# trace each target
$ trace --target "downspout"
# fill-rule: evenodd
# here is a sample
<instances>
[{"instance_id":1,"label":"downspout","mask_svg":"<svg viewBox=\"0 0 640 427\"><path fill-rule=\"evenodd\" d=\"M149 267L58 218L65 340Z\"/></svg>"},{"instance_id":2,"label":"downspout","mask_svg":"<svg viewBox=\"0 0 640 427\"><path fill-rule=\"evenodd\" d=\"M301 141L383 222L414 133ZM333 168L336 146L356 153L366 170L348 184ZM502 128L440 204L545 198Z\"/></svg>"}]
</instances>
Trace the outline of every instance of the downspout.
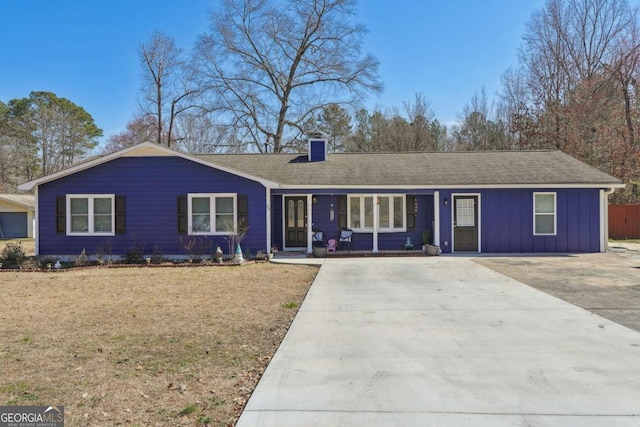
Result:
<instances>
[{"instance_id":1,"label":"downspout","mask_svg":"<svg viewBox=\"0 0 640 427\"><path fill-rule=\"evenodd\" d=\"M34 191L35 201L34 211L35 221L34 240L35 238L35 256L39 256L40 252L39 247L39 235L40 237L39 228L39 199L38 195L39 191L39 187L37 184Z\"/></svg>"},{"instance_id":2,"label":"downspout","mask_svg":"<svg viewBox=\"0 0 640 427\"><path fill-rule=\"evenodd\" d=\"M616 190L613 188L604 190L600 190L601 197L600 210L600 252L606 252L608 249L608 240L609 236L608 231L608 196L612 194Z\"/></svg>"},{"instance_id":3,"label":"downspout","mask_svg":"<svg viewBox=\"0 0 640 427\"><path fill-rule=\"evenodd\" d=\"M373 244L372 253L378 253L379 249L378 244L378 233L379 211L379 200L377 194L373 194Z\"/></svg>"},{"instance_id":4,"label":"downspout","mask_svg":"<svg viewBox=\"0 0 640 427\"><path fill-rule=\"evenodd\" d=\"M271 252L271 243L272 245L271 239L272 233L271 210L271 191L270 187L266 186L265 188L266 194L266 247L265 245L267 255Z\"/></svg>"},{"instance_id":5,"label":"downspout","mask_svg":"<svg viewBox=\"0 0 640 427\"><path fill-rule=\"evenodd\" d=\"M312 205L313 199L312 194L307 194L307 253L310 254L312 253L313 229Z\"/></svg>"},{"instance_id":6,"label":"downspout","mask_svg":"<svg viewBox=\"0 0 640 427\"><path fill-rule=\"evenodd\" d=\"M434 220L433 241L433 245L440 246L440 202L439 191L434 191Z\"/></svg>"}]
</instances>

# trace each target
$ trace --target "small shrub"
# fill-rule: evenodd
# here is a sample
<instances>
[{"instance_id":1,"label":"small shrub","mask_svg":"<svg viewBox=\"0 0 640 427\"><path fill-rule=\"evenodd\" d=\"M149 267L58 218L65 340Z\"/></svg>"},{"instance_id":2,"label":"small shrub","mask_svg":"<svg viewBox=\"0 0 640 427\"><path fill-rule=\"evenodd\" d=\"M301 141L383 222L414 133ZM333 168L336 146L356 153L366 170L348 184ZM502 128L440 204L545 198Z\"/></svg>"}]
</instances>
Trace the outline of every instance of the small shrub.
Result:
<instances>
[{"instance_id":1,"label":"small shrub","mask_svg":"<svg viewBox=\"0 0 640 427\"><path fill-rule=\"evenodd\" d=\"M96 246L95 253L96 258L99 264L103 264L106 263L110 264L113 262L112 249L112 245L110 240L107 240Z\"/></svg>"},{"instance_id":2,"label":"small shrub","mask_svg":"<svg viewBox=\"0 0 640 427\"><path fill-rule=\"evenodd\" d=\"M88 265L90 261L85 249L84 248L78 257L76 257L75 264L76 267L82 267Z\"/></svg>"},{"instance_id":3,"label":"small shrub","mask_svg":"<svg viewBox=\"0 0 640 427\"><path fill-rule=\"evenodd\" d=\"M199 237L193 236L186 237L180 236L180 241L185 253L188 257L190 262L196 263L201 262L205 254L209 251L209 243L207 239Z\"/></svg>"},{"instance_id":4,"label":"small shrub","mask_svg":"<svg viewBox=\"0 0 640 427\"><path fill-rule=\"evenodd\" d=\"M163 252L160 248L157 242L154 246L151 258L151 263L156 264L160 264L165 263L166 259Z\"/></svg>"},{"instance_id":5,"label":"small shrub","mask_svg":"<svg viewBox=\"0 0 640 427\"><path fill-rule=\"evenodd\" d=\"M125 252L124 257L124 262L128 264L140 264L145 262L144 255L145 249L145 245L144 241L138 240L134 238L131 243L129 249Z\"/></svg>"},{"instance_id":6,"label":"small shrub","mask_svg":"<svg viewBox=\"0 0 640 427\"><path fill-rule=\"evenodd\" d=\"M0 263L2 264L2 268L6 268L10 269L15 268L21 268L27 259L27 257L25 253L21 243L8 243L5 247L0 254Z\"/></svg>"}]
</instances>

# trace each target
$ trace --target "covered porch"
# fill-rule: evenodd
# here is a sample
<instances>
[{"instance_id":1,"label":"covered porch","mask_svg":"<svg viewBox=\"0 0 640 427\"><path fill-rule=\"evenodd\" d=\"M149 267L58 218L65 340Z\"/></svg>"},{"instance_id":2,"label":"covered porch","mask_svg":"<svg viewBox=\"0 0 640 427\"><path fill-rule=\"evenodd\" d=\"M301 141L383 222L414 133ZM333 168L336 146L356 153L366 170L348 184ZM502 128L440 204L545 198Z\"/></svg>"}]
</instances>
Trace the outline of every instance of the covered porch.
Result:
<instances>
[{"instance_id":1,"label":"covered porch","mask_svg":"<svg viewBox=\"0 0 640 427\"><path fill-rule=\"evenodd\" d=\"M270 210L271 214L270 227L272 245L285 252L312 252L314 237L320 237L326 243L333 238L338 243L336 253L330 252L328 256L399 256L420 255L424 231L426 231L432 244L439 245L440 239L440 231L439 192L427 189L395 190L348 189L342 191L321 189L314 189L306 191L286 190L273 190L270 196ZM339 243L340 231L346 229L353 230L351 244ZM408 239L414 247L405 247Z\"/></svg>"}]
</instances>

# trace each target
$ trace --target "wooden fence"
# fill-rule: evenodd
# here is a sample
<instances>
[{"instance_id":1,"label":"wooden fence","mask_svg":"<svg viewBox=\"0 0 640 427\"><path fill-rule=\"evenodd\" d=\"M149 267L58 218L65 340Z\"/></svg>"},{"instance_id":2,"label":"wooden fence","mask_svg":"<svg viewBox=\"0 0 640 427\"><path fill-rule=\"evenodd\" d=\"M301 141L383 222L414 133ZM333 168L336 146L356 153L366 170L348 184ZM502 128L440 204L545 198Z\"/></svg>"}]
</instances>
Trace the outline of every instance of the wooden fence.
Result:
<instances>
[{"instance_id":1,"label":"wooden fence","mask_svg":"<svg viewBox=\"0 0 640 427\"><path fill-rule=\"evenodd\" d=\"M609 205L608 215L609 237L615 239L640 239L640 205Z\"/></svg>"}]
</instances>

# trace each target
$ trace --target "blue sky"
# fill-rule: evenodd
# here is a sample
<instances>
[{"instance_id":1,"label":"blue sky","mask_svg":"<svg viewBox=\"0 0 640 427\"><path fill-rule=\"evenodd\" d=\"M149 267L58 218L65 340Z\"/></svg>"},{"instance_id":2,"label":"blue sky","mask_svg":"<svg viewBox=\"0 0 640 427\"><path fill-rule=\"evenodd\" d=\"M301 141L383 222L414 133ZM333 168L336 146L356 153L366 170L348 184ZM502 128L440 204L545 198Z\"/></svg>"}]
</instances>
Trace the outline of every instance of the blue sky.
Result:
<instances>
[{"instance_id":1,"label":"blue sky","mask_svg":"<svg viewBox=\"0 0 640 427\"><path fill-rule=\"evenodd\" d=\"M207 9L217 6L220 0L119 0L99 1L77 0L0 0L0 101L26 97L34 90L50 91L87 109L107 137L121 131L137 109L137 99L141 72L136 53L139 44L148 39L156 28L174 37L179 46L189 50L199 35L208 29ZM359 0L358 20L368 28L364 49L380 59L380 76L385 86L384 94L367 99L367 108L401 106L404 101L412 101L416 92L423 93L441 122L450 123L456 120L464 105L475 92L484 88L490 97L499 91L501 73L517 63L517 49L531 13L544 5L544 0L456 0L452 1L402 0L387 1Z\"/></svg>"}]
</instances>

